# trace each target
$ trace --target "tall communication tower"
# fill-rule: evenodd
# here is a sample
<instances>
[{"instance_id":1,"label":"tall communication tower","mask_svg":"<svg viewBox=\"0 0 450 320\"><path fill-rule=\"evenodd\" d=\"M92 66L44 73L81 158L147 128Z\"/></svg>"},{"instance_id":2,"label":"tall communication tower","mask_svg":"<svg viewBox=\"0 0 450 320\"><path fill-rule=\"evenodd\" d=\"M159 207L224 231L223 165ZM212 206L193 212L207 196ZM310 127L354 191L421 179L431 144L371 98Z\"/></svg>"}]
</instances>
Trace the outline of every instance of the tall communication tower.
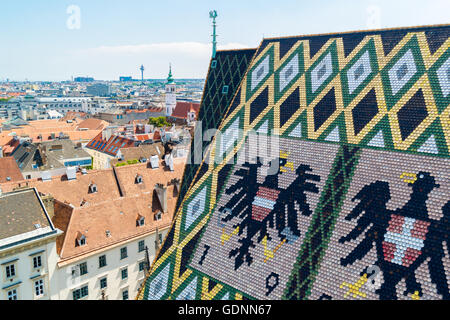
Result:
<instances>
[{"instance_id":1,"label":"tall communication tower","mask_svg":"<svg viewBox=\"0 0 450 320\"><path fill-rule=\"evenodd\" d=\"M141 65L140 69L141 73L141 77L143 83L144 81L144 71L145 69L143 65Z\"/></svg>"},{"instance_id":2,"label":"tall communication tower","mask_svg":"<svg viewBox=\"0 0 450 320\"><path fill-rule=\"evenodd\" d=\"M216 55L217 44L216 37L217 39L216 28L216 19L218 15L216 10L214 10L209 12L210 17L213 21L213 33L212 35L213 39L212 43L213 45L212 54L212 58L215 59Z\"/></svg>"}]
</instances>

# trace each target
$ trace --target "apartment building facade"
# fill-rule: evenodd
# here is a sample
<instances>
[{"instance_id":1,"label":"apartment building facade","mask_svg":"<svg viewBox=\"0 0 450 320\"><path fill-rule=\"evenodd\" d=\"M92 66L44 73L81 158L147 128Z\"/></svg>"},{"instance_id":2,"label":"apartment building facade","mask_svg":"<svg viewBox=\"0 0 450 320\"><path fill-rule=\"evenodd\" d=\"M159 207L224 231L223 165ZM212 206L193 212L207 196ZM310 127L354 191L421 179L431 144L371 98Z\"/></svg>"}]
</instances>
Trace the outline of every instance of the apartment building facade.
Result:
<instances>
[{"instance_id":1,"label":"apartment building facade","mask_svg":"<svg viewBox=\"0 0 450 320\"><path fill-rule=\"evenodd\" d=\"M0 300L47 300L51 298L53 293L58 293L58 286L54 280L57 273L57 265L58 257L56 247L56 239L63 233L54 226L43 202L36 189L33 188L0 194L0 220L5 223L0 230L0 283L1 287L0 294Z\"/></svg>"}]
</instances>

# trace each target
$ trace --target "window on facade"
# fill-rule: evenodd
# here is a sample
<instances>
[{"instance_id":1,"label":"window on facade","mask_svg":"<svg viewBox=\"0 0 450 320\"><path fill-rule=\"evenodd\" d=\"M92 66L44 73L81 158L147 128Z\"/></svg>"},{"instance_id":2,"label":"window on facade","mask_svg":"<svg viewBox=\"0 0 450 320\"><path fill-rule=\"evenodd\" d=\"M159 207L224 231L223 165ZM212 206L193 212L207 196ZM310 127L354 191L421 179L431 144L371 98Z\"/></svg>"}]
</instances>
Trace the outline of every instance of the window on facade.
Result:
<instances>
[{"instance_id":1,"label":"window on facade","mask_svg":"<svg viewBox=\"0 0 450 320\"><path fill-rule=\"evenodd\" d=\"M103 255L99 257L99 268L101 268L107 265L106 259L106 255Z\"/></svg>"},{"instance_id":2,"label":"window on facade","mask_svg":"<svg viewBox=\"0 0 450 320\"><path fill-rule=\"evenodd\" d=\"M145 250L145 242L146 241L143 240L139 241L138 246L138 252L141 252Z\"/></svg>"},{"instance_id":3,"label":"window on facade","mask_svg":"<svg viewBox=\"0 0 450 320\"><path fill-rule=\"evenodd\" d=\"M81 263L79 266L80 270L80 275L84 275L88 273L88 271L87 262L83 262L85 263Z\"/></svg>"},{"instance_id":4,"label":"window on facade","mask_svg":"<svg viewBox=\"0 0 450 320\"><path fill-rule=\"evenodd\" d=\"M88 287L87 285L79 289L74 290L73 293L73 300L78 300L87 296L88 296Z\"/></svg>"},{"instance_id":5,"label":"window on facade","mask_svg":"<svg viewBox=\"0 0 450 320\"><path fill-rule=\"evenodd\" d=\"M13 289L7 292L8 300L18 300L18 298L17 289Z\"/></svg>"},{"instance_id":6,"label":"window on facade","mask_svg":"<svg viewBox=\"0 0 450 320\"><path fill-rule=\"evenodd\" d=\"M35 281L34 285L35 287L35 293L37 297L44 295L44 283L43 279L38 279L40 280Z\"/></svg>"},{"instance_id":7,"label":"window on facade","mask_svg":"<svg viewBox=\"0 0 450 320\"><path fill-rule=\"evenodd\" d=\"M123 300L128 300L129 296L128 290L124 290L122 293Z\"/></svg>"},{"instance_id":8,"label":"window on facade","mask_svg":"<svg viewBox=\"0 0 450 320\"><path fill-rule=\"evenodd\" d=\"M11 278L15 276L16 274L16 272L15 265L13 264L9 265L7 265L6 268L6 276L7 278Z\"/></svg>"},{"instance_id":9,"label":"window on facade","mask_svg":"<svg viewBox=\"0 0 450 320\"><path fill-rule=\"evenodd\" d=\"M121 248L120 253L121 259L124 259L128 257L127 252L127 247L123 247L125 248Z\"/></svg>"},{"instance_id":10,"label":"window on facade","mask_svg":"<svg viewBox=\"0 0 450 320\"><path fill-rule=\"evenodd\" d=\"M124 269L122 269L121 272L121 276L122 280L124 280L128 278L128 269L126 268Z\"/></svg>"},{"instance_id":11,"label":"window on facade","mask_svg":"<svg viewBox=\"0 0 450 320\"><path fill-rule=\"evenodd\" d=\"M33 258L33 267L36 269L42 267L42 263L41 256L36 256L34 257Z\"/></svg>"},{"instance_id":12,"label":"window on facade","mask_svg":"<svg viewBox=\"0 0 450 320\"><path fill-rule=\"evenodd\" d=\"M101 279L100 280L100 288L103 289L107 287L107 279L106 277Z\"/></svg>"},{"instance_id":13,"label":"window on facade","mask_svg":"<svg viewBox=\"0 0 450 320\"><path fill-rule=\"evenodd\" d=\"M143 261L139 262L139 272L140 272L144 271L146 263L144 262L146 261Z\"/></svg>"}]
</instances>

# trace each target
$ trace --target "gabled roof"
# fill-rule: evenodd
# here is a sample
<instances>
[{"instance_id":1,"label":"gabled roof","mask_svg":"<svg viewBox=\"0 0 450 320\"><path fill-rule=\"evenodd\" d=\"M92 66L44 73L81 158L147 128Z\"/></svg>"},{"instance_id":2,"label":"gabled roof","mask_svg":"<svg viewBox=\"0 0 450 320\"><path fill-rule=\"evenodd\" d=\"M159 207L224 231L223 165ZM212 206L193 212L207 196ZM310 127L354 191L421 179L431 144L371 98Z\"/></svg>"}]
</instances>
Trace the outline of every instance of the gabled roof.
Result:
<instances>
[{"instance_id":1,"label":"gabled roof","mask_svg":"<svg viewBox=\"0 0 450 320\"><path fill-rule=\"evenodd\" d=\"M101 131L97 136L86 145L87 148L95 150L112 156L116 156L119 151L124 148L135 147L135 141L131 139L121 136L113 135L107 140L103 140Z\"/></svg>"},{"instance_id":2,"label":"gabled roof","mask_svg":"<svg viewBox=\"0 0 450 320\"><path fill-rule=\"evenodd\" d=\"M108 126L110 124L109 123L103 120L93 118L89 118L79 123L77 127L78 130L82 129L95 130L101 130Z\"/></svg>"},{"instance_id":3,"label":"gabled roof","mask_svg":"<svg viewBox=\"0 0 450 320\"><path fill-rule=\"evenodd\" d=\"M55 139L57 140L46 141L38 143L34 143L24 142L16 148L12 155L17 163L17 164L22 172L33 171L43 171L66 167L64 163L67 160L90 158L90 155L80 147L77 147L70 139Z\"/></svg>"},{"instance_id":4,"label":"gabled roof","mask_svg":"<svg viewBox=\"0 0 450 320\"><path fill-rule=\"evenodd\" d=\"M53 177L51 181L33 180L29 180L29 185L37 188L42 194L50 194L55 198L62 202L68 203L76 207L80 207L84 200L87 204L103 202L104 201L110 201L116 198L120 197L120 195L113 171L110 169L105 170L91 171L85 175L79 173L76 175L76 179L68 181L64 175ZM97 193L90 193L89 186L94 183L97 187Z\"/></svg>"},{"instance_id":5,"label":"gabled roof","mask_svg":"<svg viewBox=\"0 0 450 320\"><path fill-rule=\"evenodd\" d=\"M177 101L176 107L175 108L171 116L176 118L187 119L188 117L188 113L192 110L196 112L197 115L198 113L200 108L200 104L198 103L189 102Z\"/></svg>"},{"instance_id":6,"label":"gabled roof","mask_svg":"<svg viewBox=\"0 0 450 320\"><path fill-rule=\"evenodd\" d=\"M161 162L159 169L152 169L145 163L114 168L118 180L114 178L113 170L103 170L93 174L77 175L77 180L62 182L56 179L50 184L46 183L38 184L38 189L45 194L51 194L55 199L55 214L53 221L57 227L66 232L58 239L57 248L63 263L69 260L119 242L154 231L159 227L160 230L169 226L172 220L178 194L171 180L181 177L185 163L180 161L175 163L175 171L173 172L167 170ZM167 187L167 213L163 214L161 220L155 222L155 214L163 210L154 190L157 183L161 183ZM94 181L98 188L98 193L89 195L79 190L87 190L89 181ZM82 235L86 236L86 245L76 246L74 241ZM145 218L145 226L136 227L136 220L139 216ZM85 200L85 204L81 206L74 203L73 197ZM142 183L136 184L136 175L142 176ZM110 236L106 235L106 230L110 231ZM119 187L122 194L119 194Z\"/></svg>"}]
</instances>

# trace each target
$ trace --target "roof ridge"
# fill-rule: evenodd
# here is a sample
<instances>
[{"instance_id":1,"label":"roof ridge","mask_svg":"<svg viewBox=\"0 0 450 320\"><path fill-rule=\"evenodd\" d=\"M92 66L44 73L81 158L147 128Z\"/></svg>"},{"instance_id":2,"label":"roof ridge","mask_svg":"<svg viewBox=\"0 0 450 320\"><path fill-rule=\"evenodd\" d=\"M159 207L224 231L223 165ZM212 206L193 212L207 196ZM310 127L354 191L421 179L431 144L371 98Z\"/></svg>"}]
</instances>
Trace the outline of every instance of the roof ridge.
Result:
<instances>
[{"instance_id":1,"label":"roof ridge","mask_svg":"<svg viewBox=\"0 0 450 320\"><path fill-rule=\"evenodd\" d=\"M293 38L309 37L322 36L326 36L339 35L357 33L379 32L383 31L406 30L426 28L450 27L450 24L437 24L433 25L421 25L417 26L399 27L384 28L376 29L366 29L368 30L361 29L357 30L345 31L329 33L319 33L313 34L295 35L287 36L273 37L263 38L263 40L273 40Z\"/></svg>"}]
</instances>

